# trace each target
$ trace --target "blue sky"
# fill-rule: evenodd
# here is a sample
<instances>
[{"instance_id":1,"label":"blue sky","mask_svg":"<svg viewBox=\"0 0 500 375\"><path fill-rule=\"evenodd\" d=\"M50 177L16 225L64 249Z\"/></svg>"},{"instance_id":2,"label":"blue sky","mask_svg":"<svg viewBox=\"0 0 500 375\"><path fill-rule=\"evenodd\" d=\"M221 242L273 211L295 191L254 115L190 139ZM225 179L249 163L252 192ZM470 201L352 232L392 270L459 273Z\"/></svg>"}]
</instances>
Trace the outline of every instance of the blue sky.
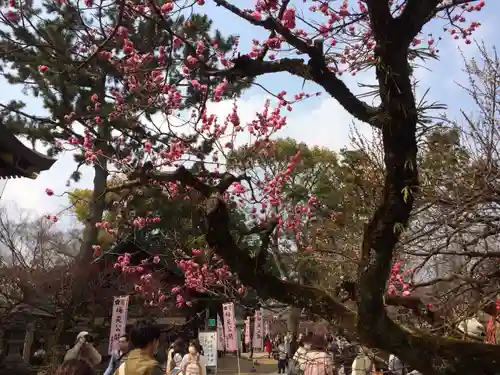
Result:
<instances>
[{"instance_id":1,"label":"blue sky","mask_svg":"<svg viewBox=\"0 0 500 375\"><path fill-rule=\"evenodd\" d=\"M476 52L475 46L455 42L441 31L443 24L436 20L423 31L444 36L440 48L440 61L429 61L425 69L419 69L416 74L420 81L419 96L429 88L429 100L442 102L448 106L447 114L457 118L459 109L472 110L470 101L454 82L464 82L465 78L462 72L462 59L458 48L459 46L467 57L472 57ZM338 149L348 145L352 119L333 99L323 96L296 105L288 116L289 120L287 126L280 135L293 137L312 145L317 145ZM2 204L14 204L23 209L31 210L37 214L54 214L67 205L66 198L47 198L43 192L47 186L59 193L69 190L65 185L73 168L72 155L62 155L51 170L43 173L35 181L23 179L8 181L2 197ZM230 33L240 35L242 52L248 50L248 42L254 38L261 40L268 34L240 20L221 7L215 7L211 0L207 0L203 9L214 21L214 25L225 34ZM494 46L496 42L495 37L500 31L496 15L500 14L500 0L488 0L486 6L481 12L472 14L470 20L480 21L482 25L473 36L479 40L484 40L487 46ZM241 121L252 121L255 111L261 109L267 95L260 88L254 87L245 92L239 103ZM259 81L269 90L275 92L285 90L292 94L302 91L303 81L284 73L265 77ZM19 87L14 87L0 81L0 101L4 103L15 98L28 102L30 113L43 114L43 108L37 100L25 97ZM345 81L353 91L358 92L357 82L374 83L374 72L368 72L354 77L346 77ZM229 113L232 103L223 101L211 109L221 117ZM91 187L92 175L91 170L86 170L81 183L70 187ZM358 129L364 134L370 134L372 130L367 125L357 124ZM317 86L307 83L303 90L307 92L321 91ZM241 0L233 3L249 8L253 1ZM301 5L302 1L296 0L291 2Z\"/></svg>"}]
</instances>

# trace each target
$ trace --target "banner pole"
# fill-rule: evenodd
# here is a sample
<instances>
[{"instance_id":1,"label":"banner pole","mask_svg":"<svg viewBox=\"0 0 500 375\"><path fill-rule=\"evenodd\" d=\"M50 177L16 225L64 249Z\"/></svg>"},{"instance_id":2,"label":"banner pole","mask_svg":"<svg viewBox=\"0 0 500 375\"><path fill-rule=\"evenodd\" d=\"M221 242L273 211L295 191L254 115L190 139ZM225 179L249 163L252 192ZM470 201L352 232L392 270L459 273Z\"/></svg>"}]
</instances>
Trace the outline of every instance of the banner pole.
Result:
<instances>
[{"instance_id":1,"label":"banner pole","mask_svg":"<svg viewBox=\"0 0 500 375\"><path fill-rule=\"evenodd\" d=\"M238 375L242 374L241 373L240 362L240 351L238 346L237 348L237 363Z\"/></svg>"}]
</instances>

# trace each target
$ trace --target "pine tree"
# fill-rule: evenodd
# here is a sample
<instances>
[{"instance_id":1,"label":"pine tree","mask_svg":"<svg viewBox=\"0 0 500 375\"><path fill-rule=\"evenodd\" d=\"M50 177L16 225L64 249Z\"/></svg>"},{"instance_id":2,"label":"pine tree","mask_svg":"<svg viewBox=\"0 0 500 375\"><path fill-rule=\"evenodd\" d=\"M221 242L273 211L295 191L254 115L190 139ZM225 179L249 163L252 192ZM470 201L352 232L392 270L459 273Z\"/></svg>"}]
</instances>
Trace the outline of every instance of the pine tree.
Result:
<instances>
[{"instance_id":1,"label":"pine tree","mask_svg":"<svg viewBox=\"0 0 500 375\"><path fill-rule=\"evenodd\" d=\"M188 20L181 12L168 17L153 13L148 17L137 17L145 11L141 6L114 2L94 4L89 0L83 4L79 2L45 1L41 4L24 4L21 9L9 10L0 30L0 55L3 75L10 85L21 86L25 95L40 98L49 115L33 114L24 102L14 100L1 105L1 114L7 127L17 134L26 136L33 144L38 141L47 146L49 155L54 156L63 150L61 144L69 139L78 144L85 143L85 135L78 131L79 123L92 138L94 154L89 155L83 148L74 155L78 166L70 177L77 182L80 177L79 168L85 163L93 164L95 175L92 197L81 256L88 260L92 253L91 248L97 237L96 223L101 221L105 207L104 194L107 184L109 159L113 156L136 155L130 162L134 166L140 164L143 154L140 150L145 141L152 138L164 137L163 147L168 148L168 131L153 134L147 129L153 115L166 111L149 98L155 93L140 86L123 98L127 106L127 113L122 116L110 116L116 109L116 98L113 91L132 84L124 80L124 67L131 45L141 56L140 68L144 73L144 80L157 69L162 69L167 85L182 85L185 78L181 74L182 65L191 52L188 47L201 42L215 44L220 52L225 53L232 49L237 39L232 36L224 38L219 31L212 32L212 22L204 15L190 14ZM199 94L190 88L185 88L179 104L180 108L196 108L205 105ZM219 78L207 78L190 76L212 89L220 82ZM116 147L116 134L123 134L126 144ZM206 66L210 67L218 60L206 53ZM229 95L236 95L249 84L239 84ZM189 46L176 42L177 35L190 41ZM183 141L196 143L196 136ZM161 65L162 53L168 62ZM135 107L135 114L129 110Z\"/></svg>"}]
</instances>

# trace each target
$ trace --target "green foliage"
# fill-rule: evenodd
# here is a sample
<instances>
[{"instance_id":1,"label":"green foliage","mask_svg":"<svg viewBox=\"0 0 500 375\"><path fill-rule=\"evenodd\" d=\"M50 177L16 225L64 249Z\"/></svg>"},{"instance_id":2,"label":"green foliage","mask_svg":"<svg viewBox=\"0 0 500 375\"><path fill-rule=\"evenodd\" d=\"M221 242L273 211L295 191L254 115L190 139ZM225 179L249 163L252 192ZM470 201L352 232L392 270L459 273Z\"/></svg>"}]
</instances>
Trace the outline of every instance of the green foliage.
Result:
<instances>
[{"instance_id":1,"label":"green foliage","mask_svg":"<svg viewBox=\"0 0 500 375\"><path fill-rule=\"evenodd\" d=\"M106 204L103 221L107 221L111 227L117 230L116 236L111 236L101 229L98 243L106 248L111 244L129 236L133 236L136 243L145 251L149 253L162 255L164 260L174 261L174 251L181 250L189 254L193 248L203 248L207 246L204 234L204 223L203 216L193 196L188 199L190 193L186 191L181 191L177 194L169 194L157 186L142 186L131 191L127 190L120 194L116 193L108 193L105 198ZM89 214L89 207L92 202L92 189L75 189L70 193L69 198L76 216L79 221L85 224ZM245 226L245 216L234 206L232 212L232 225L230 229L236 239L243 241L239 236ZM158 218L158 222L153 222L144 227L134 226L135 218ZM255 248L250 240L244 239L251 251Z\"/></svg>"},{"instance_id":2,"label":"green foliage","mask_svg":"<svg viewBox=\"0 0 500 375\"><path fill-rule=\"evenodd\" d=\"M78 221L85 226L89 219L89 211L92 204L92 190L88 189L74 189L69 194L69 200L72 207L72 210ZM107 248L114 242L114 238L103 229L100 229L95 244L99 245L103 248ZM113 213L109 210L105 210L103 217L103 221L113 221ZM114 196L113 194L107 194L106 198L106 202L109 206Z\"/></svg>"},{"instance_id":3,"label":"green foliage","mask_svg":"<svg viewBox=\"0 0 500 375\"><path fill-rule=\"evenodd\" d=\"M299 153L299 158L287 182L282 190L283 203L280 212L285 218L294 212L297 205L305 205L312 196L318 197L318 203L313 210L312 216L303 218L299 227L291 231L283 228L283 236L274 247L278 246L278 262L285 273L296 272L302 281L315 284L319 282L325 287L333 278L326 275L337 274L333 279L346 272L336 268L340 264L345 264L345 258L340 256L335 266L332 258L319 261L317 253L304 251L309 247L319 250L331 250L332 244L328 238L338 238L337 246L345 247L359 240L362 216L357 213L362 205L362 201L353 195L358 184L363 184L363 175L358 170L363 154L356 151L344 151L339 154L323 147L311 147L288 138L272 141L257 150L243 147L235 151L229 158L229 165L232 170L243 170L255 180L261 181L260 186L264 185L269 179L286 170L291 159ZM272 256L271 267L279 268ZM350 255L348 250L345 255Z\"/></svg>"},{"instance_id":4,"label":"green foliage","mask_svg":"<svg viewBox=\"0 0 500 375\"><path fill-rule=\"evenodd\" d=\"M122 87L126 84L122 72L107 60L97 55L89 59L88 52L92 46L105 44L104 50L120 52L123 38L108 38L102 31L102 25L114 25L119 12L117 4L107 7L99 15L83 12L71 3L60 4L45 0L44 2L23 6L23 22L18 24L4 20L0 29L0 57L3 75L11 85L21 87L25 95L40 98L48 116L33 115L22 101L12 101L1 105L0 112L5 125L33 142L38 141L49 147L49 155L56 155L62 150L57 141L74 137L81 138L81 134L77 134L74 125L77 122L94 131L93 115L99 114L109 127L107 135L114 129L127 132L132 140L126 146L131 150L138 149L145 137L155 140L143 124L138 122L140 115L149 118L162 109L148 101L151 94L138 89L124 98L126 103L132 103L138 113L128 113L126 118L106 120L114 105L109 89L113 87ZM124 17L120 20L121 26L128 28L128 38L142 54L155 54L160 46L165 48L170 59L168 76L169 82L181 82L179 66L190 53L187 48L173 49L171 29L178 35L185 34L195 46L199 40L215 41L222 52L230 51L235 43L235 37L224 38L218 30L213 30L213 22L205 15L192 14L188 23L182 15L162 22L156 16L136 18ZM188 88L181 104L185 109L200 103L199 94ZM92 110L91 96L96 93L101 97L108 96L98 113ZM196 77L194 72L192 78L208 85L210 91L220 82L221 78ZM232 98L249 84L235 84L227 94ZM142 66L145 76L157 67L154 59ZM215 56L207 56L207 66L215 64ZM76 155L77 162L83 162L83 155ZM72 122L64 118L72 113ZM46 71L40 71L40 66L47 66ZM109 145L106 152L113 153ZM78 174L73 174L72 178L78 179ZM95 27L98 21L101 27Z\"/></svg>"},{"instance_id":5,"label":"green foliage","mask_svg":"<svg viewBox=\"0 0 500 375\"><path fill-rule=\"evenodd\" d=\"M78 221L84 224L88 218L89 214L89 207L92 197L92 190L88 189L74 189L69 195L70 202L73 207L73 211L75 214Z\"/></svg>"},{"instance_id":6,"label":"green foliage","mask_svg":"<svg viewBox=\"0 0 500 375\"><path fill-rule=\"evenodd\" d=\"M325 148L317 147L310 148L304 143L300 143L293 139L288 138L270 142L265 148L265 152L251 148L243 147L229 155L228 163L230 169L238 169L245 168L252 174L260 180L273 176L287 169L287 165L292 157L300 152L300 159L288 184L284 187L283 191L290 203L294 204L305 201L312 194L324 197L328 196L332 208L338 204L338 200L334 198L331 190L335 188L331 179L335 170L339 167L337 154Z\"/></svg>"}]
</instances>

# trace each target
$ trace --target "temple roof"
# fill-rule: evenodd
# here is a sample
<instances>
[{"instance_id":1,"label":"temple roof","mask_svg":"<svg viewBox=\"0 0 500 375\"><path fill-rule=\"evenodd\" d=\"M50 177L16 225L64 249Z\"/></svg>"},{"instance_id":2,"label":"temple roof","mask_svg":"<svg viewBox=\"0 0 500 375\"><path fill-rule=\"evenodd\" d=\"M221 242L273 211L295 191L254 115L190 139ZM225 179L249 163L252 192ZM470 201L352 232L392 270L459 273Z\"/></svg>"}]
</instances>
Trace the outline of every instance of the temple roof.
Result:
<instances>
[{"instance_id":1,"label":"temple roof","mask_svg":"<svg viewBox=\"0 0 500 375\"><path fill-rule=\"evenodd\" d=\"M26 146L0 121L0 179L10 178L25 177L33 179L42 171L50 169L56 160L31 149Z\"/></svg>"}]
</instances>

